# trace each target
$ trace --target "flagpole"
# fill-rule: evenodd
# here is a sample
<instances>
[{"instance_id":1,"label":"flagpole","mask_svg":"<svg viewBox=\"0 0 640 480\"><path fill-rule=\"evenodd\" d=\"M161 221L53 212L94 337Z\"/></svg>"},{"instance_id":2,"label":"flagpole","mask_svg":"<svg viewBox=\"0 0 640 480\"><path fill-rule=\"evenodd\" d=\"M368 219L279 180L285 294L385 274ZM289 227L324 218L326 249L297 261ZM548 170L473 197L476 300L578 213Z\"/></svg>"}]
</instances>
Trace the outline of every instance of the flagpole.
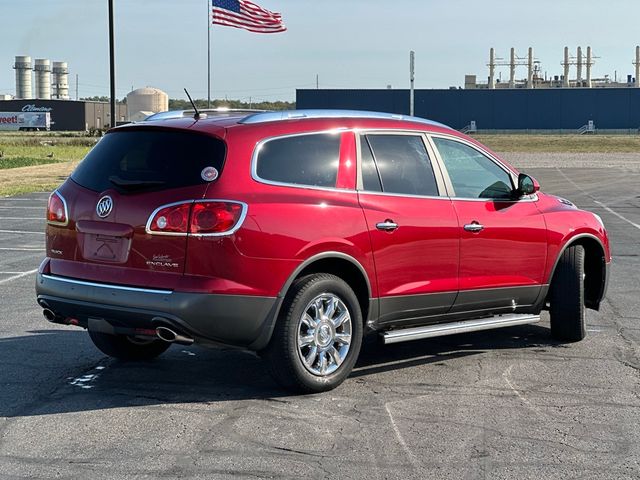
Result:
<instances>
[{"instance_id":1,"label":"flagpole","mask_svg":"<svg viewBox=\"0 0 640 480\"><path fill-rule=\"evenodd\" d=\"M206 0L207 4L207 17L208 31L207 54L207 59L208 87L207 108L211 108L211 19L211 15L210 0Z\"/></svg>"},{"instance_id":2,"label":"flagpole","mask_svg":"<svg viewBox=\"0 0 640 480\"><path fill-rule=\"evenodd\" d=\"M109 31L110 72L110 120L109 125L111 129L116 126L117 119L116 114L116 98L115 75L114 31L113 0L108 0L108 7Z\"/></svg>"}]
</instances>

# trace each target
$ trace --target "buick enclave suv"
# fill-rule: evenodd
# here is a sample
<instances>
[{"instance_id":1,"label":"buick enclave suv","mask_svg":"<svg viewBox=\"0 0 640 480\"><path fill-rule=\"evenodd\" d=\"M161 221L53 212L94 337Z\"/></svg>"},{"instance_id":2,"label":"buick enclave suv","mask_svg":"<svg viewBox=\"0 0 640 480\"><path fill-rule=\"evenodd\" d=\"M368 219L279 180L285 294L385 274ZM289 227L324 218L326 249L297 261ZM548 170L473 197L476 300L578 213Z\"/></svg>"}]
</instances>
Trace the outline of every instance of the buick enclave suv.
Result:
<instances>
[{"instance_id":1,"label":"buick enclave suv","mask_svg":"<svg viewBox=\"0 0 640 480\"><path fill-rule=\"evenodd\" d=\"M611 257L607 234L600 218L559 197L541 193L535 179L514 169L478 142L443 125L416 118L377 113L322 110L260 113L235 117L172 118L117 127L108 132L49 199L47 215L46 256L37 275L37 300L49 322L85 327L96 346L107 355L130 360L154 358L174 343L225 345L256 351L266 359L275 378L286 387L308 392L333 389L348 376L358 356L364 333L374 333L387 343L538 322L542 309L550 310L551 334L562 341L579 341L585 336L585 306L597 310L605 294Z\"/></svg>"}]
</instances>

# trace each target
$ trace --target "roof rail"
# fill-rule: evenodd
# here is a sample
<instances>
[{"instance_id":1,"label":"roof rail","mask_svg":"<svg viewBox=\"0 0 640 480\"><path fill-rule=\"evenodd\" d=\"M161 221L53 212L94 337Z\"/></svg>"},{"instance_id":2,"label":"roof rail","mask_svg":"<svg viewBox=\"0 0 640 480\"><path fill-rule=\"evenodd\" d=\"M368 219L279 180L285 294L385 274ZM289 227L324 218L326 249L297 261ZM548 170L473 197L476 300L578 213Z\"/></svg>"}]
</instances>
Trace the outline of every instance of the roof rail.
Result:
<instances>
[{"instance_id":1,"label":"roof rail","mask_svg":"<svg viewBox=\"0 0 640 480\"><path fill-rule=\"evenodd\" d=\"M219 117L244 116L258 113L267 112L267 110L242 108L237 109L224 107L219 107L217 108L207 108L199 109L202 119L209 117ZM145 118L143 121L151 121L164 120L187 117L193 117L195 112L192 108L185 110L172 110L153 114Z\"/></svg>"},{"instance_id":2,"label":"roof rail","mask_svg":"<svg viewBox=\"0 0 640 480\"><path fill-rule=\"evenodd\" d=\"M452 128L441 123L421 118L406 115L380 112L351 110L329 109L304 109L302 110L293 110L258 113L247 116L238 122L242 124L252 124L285 120L311 119L334 118L349 118L380 119L406 121L447 128Z\"/></svg>"}]
</instances>

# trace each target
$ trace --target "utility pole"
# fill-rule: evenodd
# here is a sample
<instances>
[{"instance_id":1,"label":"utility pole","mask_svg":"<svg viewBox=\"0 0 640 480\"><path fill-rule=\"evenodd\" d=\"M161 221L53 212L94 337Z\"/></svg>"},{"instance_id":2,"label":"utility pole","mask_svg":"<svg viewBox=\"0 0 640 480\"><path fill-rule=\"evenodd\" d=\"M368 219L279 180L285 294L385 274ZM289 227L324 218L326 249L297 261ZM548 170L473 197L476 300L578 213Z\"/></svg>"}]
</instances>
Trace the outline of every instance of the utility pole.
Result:
<instances>
[{"instance_id":1,"label":"utility pole","mask_svg":"<svg viewBox=\"0 0 640 480\"><path fill-rule=\"evenodd\" d=\"M410 115L414 117L414 92L415 70L415 52L410 50Z\"/></svg>"},{"instance_id":2,"label":"utility pole","mask_svg":"<svg viewBox=\"0 0 640 480\"><path fill-rule=\"evenodd\" d=\"M76 74L76 90L75 94L76 100L77 102L79 99L79 76L80 75Z\"/></svg>"},{"instance_id":3,"label":"utility pole","mask_svg":"<svg viewBox=\"0 0 640 480\"><path fill-rule=\"evenodd\" d=\"M319 89L319 74L317 74L316 77L316 89Z\"/></svg>"},{"instance_id":4,"label":"utility pole","mask_svg":"<svg viewBox=\"0 0 640 480\"><path fill-rule=\"evenodd\" d=\"M110 61L110 111L111 119L110 127L113 128L116 124L117 117L116 116L116 98L115 75L114 39L114 27L113 4L113 0L108 0L109 14L109 39Z\"/></svg>"}]
</instances>

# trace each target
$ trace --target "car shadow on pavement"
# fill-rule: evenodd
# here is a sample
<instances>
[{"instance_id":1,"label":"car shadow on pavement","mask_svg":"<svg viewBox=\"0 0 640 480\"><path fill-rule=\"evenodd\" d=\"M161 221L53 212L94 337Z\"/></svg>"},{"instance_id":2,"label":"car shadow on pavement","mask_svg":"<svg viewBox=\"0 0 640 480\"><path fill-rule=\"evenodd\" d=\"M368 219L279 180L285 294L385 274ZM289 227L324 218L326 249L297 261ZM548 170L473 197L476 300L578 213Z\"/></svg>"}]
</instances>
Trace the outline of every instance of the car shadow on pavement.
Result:
<instances>
[{"instance_id":1,"label":"car shadow on pavement","mask_svg":"<svg viewBox=\"0 0 640 480\"><path fill-rule=\"evenodd\" d=\"M253 399L274 400L293 395L278 386L271 378L264 363L255 355L240 351L174 346L156 360L145 362L124 362L105 357L92 346L86 333L78 330L44 330L32 332L27 336L0 339L0 416L9 417L39 415L152 405L202 403ZM351 376L360 382L381 373L445 362L459 358L504 349L551 348L564 346L551 339L547 328L532 325L460 335L384 346L371 337L365 339L361 355ZM428 370L422 369L420 375L428 375ZM349 389L348 382L342 388Z\"/></svg>"}]
</instances>

